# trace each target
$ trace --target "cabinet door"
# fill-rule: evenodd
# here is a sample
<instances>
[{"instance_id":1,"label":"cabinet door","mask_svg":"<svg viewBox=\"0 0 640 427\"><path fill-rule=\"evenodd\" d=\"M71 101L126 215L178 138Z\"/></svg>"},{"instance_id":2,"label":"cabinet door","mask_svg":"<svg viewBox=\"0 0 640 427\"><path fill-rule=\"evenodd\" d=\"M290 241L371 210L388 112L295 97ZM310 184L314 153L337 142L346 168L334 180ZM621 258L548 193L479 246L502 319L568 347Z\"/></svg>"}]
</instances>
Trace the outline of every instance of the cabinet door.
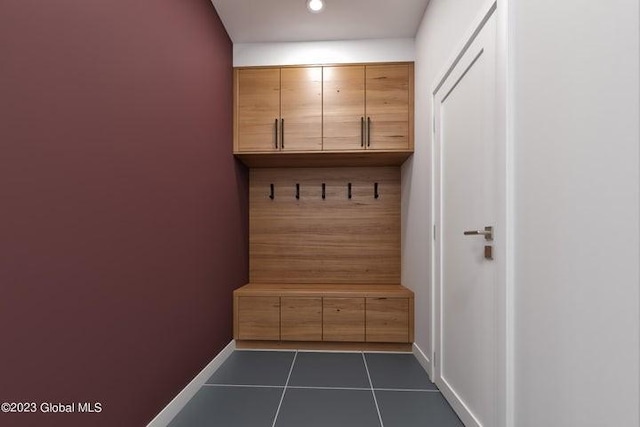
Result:
<instances>
[{"instance_id":1,"label":"cabinet door","mask_svg":"<svg viewBox=\"0 0 640 427\"><path fill-rule=\"evenodd\" d=\"M400 342L405 343L409 342L409 298L366 298L366 342Z\"/></svg>"},{"instance_id":2,"label":"cabinet door","mask_svg":"<svg viewBox=\"0 0 640 427\"><path fill-rule=\"evenodd\" d=\"M374 65L366 67L366 117L371 122L367 124L368 132L366 145L368 149L379 150L409 149L410 126L409 122L410 116L409 106L410 102L410 73L411 67L407 64L397 64L395 65Z\"/></svg>"},{"instance_id":3,"label":"cabinet door","mask_svg":"<svg viewBox=\"0 0 640 427\"><path fill-rule=\"evenodd\" d=\"M336 66L334 67L324 67L323 74L323 150L360 150L364 149L365 90L365 66Z\"/></svg>"},{"instance_id":4,"label":"cabinet door","mask_svg":"<svg viewBox=\"0 0 640 427\"><path fill-rule=\"evenodd\" d=\"M364 298L323 298L323 341L336 341L363 342L365 339L365 303Z\"/></svg>"},{"instance_id":5,"label":"cabinet door","mask_svg":"<svg viewBox=\"0 0 640 427\"><path fill-rule=\"evenodd\" d=\"M278 150L276 136L280 115L280 69L241 69L237 71L236 82L236 131L237 135L236 148L238 152L248 152L257 151L266 152Z\"/></svg>"},{"instance_id":6,"label":"cabinet door","mask_svg":"<svg viewBox=\"0 0 640 427\"><path fill-rule=\"evenodd\" d=\"M237 339L244 340L280 340L280 297L248 297L238 297L238 335Z\"/></svg>"},{"instance_id":7,"label":"cabinet door","mask_svg":"<svg viewBox=\"0 0 640 427\"><path fill-rule=\"evenodd\" d=\"M322 297L281 297L281 340L298 341L322 341Z\"/></svg>"},{"instance_id":8,"label":"cabinet door","mask_svg":"<svg viewBox=\"0 0 640 427\"><path fill-rule=\"evenodd\" d=\"M282 68L281 73L281 137L280 146L283 151L316 151L322 149L322 67L297 67L295 68Z\"/></svg>"}]
</instances>

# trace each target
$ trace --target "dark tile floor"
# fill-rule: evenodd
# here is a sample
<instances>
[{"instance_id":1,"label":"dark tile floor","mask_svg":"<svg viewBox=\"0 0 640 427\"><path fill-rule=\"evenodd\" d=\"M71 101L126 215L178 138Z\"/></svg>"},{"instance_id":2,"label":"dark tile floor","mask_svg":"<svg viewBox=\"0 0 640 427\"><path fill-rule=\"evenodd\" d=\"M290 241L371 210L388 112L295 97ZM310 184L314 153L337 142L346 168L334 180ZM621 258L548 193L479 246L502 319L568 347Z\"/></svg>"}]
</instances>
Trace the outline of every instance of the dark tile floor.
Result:
<instances>
[{"instance_id":1,"label":"dark tile floor","mask_svg":"<svg viewBox=\"0 0 640 427\"><path fill-rule=\"evenodd\" d=\"M463 425L412 354L371 353L342 353L279 351L235 351L170 423L170 427L409 427L458 427Z\"/></svg>"}]
</instances>

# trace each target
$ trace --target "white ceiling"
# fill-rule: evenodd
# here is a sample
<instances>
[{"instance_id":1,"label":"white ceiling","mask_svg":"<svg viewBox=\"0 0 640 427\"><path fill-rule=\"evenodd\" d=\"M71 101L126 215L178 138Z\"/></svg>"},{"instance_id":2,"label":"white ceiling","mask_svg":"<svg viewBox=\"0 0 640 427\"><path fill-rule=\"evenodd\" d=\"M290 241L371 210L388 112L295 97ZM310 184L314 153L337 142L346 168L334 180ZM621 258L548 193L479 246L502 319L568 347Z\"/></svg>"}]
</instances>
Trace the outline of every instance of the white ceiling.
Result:
<instances>
[{"instance_id":1,"label":"white ceiling","mask_svg":"<svg viewBox=\"0 0 640 427\"><path fill-rule=\"evenodd\" d=\"M414 37L429 0L325 0L325 10L320 13L312 14L306 9L306 0L211 0L215 7L234 43L287 42L395 38L410 38Z\"/></svg>"}]
</instances>

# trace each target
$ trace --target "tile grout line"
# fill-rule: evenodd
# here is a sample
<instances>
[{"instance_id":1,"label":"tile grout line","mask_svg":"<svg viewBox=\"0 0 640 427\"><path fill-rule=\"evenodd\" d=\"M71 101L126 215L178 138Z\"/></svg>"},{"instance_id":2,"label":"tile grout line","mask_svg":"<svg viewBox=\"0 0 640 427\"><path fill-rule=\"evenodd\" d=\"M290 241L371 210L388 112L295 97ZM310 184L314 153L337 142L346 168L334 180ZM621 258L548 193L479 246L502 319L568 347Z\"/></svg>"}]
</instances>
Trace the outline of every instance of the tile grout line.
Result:
<instances>
[{"instance_id":1,"label":"tile grout line","mask_svg":"<svg viewBox=\"0 0 640 427\"><path fill-rule=\"evenodd\" d=\"M203 387L225 387L246 388L282 388L282 386L272 385L267 385L247 384L204 384Z\"/></svg>"},{"instance_id":2,"label":"tile grout line","mask_svg":"<svg viewBox=\"0 0 640 427\"><path fill-rule=\"evenodd\" d=\"M377 412L381 427L384 427L380 411L375 393L372 382L366 359L364 352L362 352L362 356L370 386Z\"/></svg>"},{"instance_id":3,"label":"tile grout line","mask_svg":"<svg viewBox=\"0 0 640 427\"><path fill-rule=\"evenodd\" d=\"M295 363L297 357L298 351L296 351L294 355L287 379L284 387L278 407L276 411L272 425L272 427L275 427L280 410L283 402L284 398L290 379Z\"/></svg>"},{"instance_id":4,"label":"tile grout line","mask_svg":"<svg viewBox=\"0 0 640 427\"><path fill-rule=\"evenodd\" d=\"M287 389L310 389L333 390L369 391L372 388L350 387L339 387L317 386L294 386L288 385ZM211 384L203 384L203 387L220 387L253 388L284 388L280 385L269 385L247 384L230 384L215 383ZM373 388L377 391L400 392L427 392L440 393L440 391L436 389L411 389L389 388Z\"/></svg>"},{"instance_id":5,"label":"tile grout line","mask_svg":"<svg viewBox=\"0 0 640 427\"><path fill-rule=\"evenodd\" d=\"M369 388L347 387L335 387L315 386L289 386L288 388L293 389L297 389L324 390L340 390L361 391L367 391L371 390Z\"/></svg>"}]
</instances>

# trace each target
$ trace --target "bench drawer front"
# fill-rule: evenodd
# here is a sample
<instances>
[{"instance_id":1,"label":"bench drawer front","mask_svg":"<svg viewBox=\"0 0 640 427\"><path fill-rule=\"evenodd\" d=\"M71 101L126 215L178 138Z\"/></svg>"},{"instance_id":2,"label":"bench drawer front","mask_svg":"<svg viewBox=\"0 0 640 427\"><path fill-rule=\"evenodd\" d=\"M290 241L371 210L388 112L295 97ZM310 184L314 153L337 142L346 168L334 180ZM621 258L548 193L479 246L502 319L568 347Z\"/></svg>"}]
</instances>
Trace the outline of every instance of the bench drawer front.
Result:
<instances>
[{"instance_id":1,"label":"bench drawer front","mask_svg":"<svg viewBox=\"0 0 640 427\"><path fill-rule=\"evenodd\" d=\"M409 342L409 298L366 298L366 342Z\"/></svg>"},{"instance_id":2,"label":"bench drawer front","mask_svg":"<svg viewBox=\"0 0 640 427\"><path fill-rule=\"evenodd\" d=\"M328 298L323 298L323 341L337 341L364 342L365 338L365 298Z\"/></svg>"},{"instance_id":3,"label":"bench drawer front","mask_svg":"<svg viewBox=\"0 0 640 427\"><path fill-rule=\"evenodd\" d=\"M281 339L284 341L322 341L322 297L281 297Z\"/></svg>"},{"instance_id":4,"label":"bench drawer front","mask_svg":"<svg viewBox=\"0 0 640 427\"><path fill-rule=\"evenodd\" d=\"M244 340L280 340L280 297L258 296L248 296L244 297L238 297L238 335L237 339Z\"/></svg>"}]
</instances>

